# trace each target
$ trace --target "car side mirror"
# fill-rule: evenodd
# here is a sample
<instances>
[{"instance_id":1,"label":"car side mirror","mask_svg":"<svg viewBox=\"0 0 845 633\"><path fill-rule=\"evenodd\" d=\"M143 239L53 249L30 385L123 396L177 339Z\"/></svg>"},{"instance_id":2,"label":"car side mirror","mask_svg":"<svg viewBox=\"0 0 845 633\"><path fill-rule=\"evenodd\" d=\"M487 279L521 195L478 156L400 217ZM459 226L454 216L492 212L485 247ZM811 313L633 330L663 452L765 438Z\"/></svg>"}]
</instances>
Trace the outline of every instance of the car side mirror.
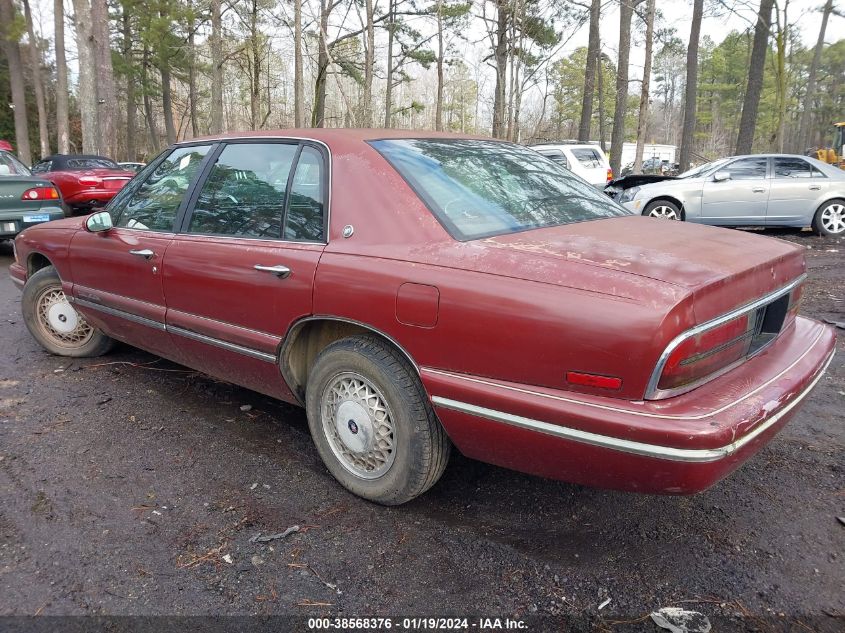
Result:
<instances>
[{"instance_id":1,"label":"car side mirror","mask_svg":"<svg viewBox=\"0 0 845 633\"><path fill-rule=\"evenodd\" d=\"M92 214L87 218L85 223L86 229L90 232L95 233L109 231L113 226L111 217L108 211L103 211Z\"/></svg>"},{"instance_id":2,"label":"car side mirror","mask_svg":"<svg viewBox=\"0 0 845 633\"><path fill-rule=\"evenodd\" d=\"M729 171L716 171L713 178L715 182L719 182L726 181L731 179L731 175Z\"/></svg>"}]
</instances>

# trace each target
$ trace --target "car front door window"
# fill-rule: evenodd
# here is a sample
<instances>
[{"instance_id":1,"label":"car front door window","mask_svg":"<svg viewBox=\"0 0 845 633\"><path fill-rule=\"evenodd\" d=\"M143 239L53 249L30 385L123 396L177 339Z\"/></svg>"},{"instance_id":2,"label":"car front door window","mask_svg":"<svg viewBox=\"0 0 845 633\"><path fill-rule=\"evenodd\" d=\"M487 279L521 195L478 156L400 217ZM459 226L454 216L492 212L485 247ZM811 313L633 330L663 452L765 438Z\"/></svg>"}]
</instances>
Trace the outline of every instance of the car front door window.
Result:
<instances>
[{"instance_id":1,"label":"car front door window","mask_svg":"<svg viewBox=\"0 0 845 633\"><path fill-rule=\"evenodd\" d=\"M767 170L767 159L764 157L760 158L749 158L736 161L730 164L727 168L731 176L731 180L749 180L762 179L766 178Z\"/></svg>"},{"instance_id":2,"label":"car front door window","mask_svg":"<svg viewBox=\"0 0 845 633\"><path fill-rule=\"evenodd\" d=\"M172 151L132 193L121 201L112 209L114 226L143 230L158 231L172 231L175 218L188 188L196 176L204 158L210 149L211 145L180 147Z\"/></svg>"}]
</instances>

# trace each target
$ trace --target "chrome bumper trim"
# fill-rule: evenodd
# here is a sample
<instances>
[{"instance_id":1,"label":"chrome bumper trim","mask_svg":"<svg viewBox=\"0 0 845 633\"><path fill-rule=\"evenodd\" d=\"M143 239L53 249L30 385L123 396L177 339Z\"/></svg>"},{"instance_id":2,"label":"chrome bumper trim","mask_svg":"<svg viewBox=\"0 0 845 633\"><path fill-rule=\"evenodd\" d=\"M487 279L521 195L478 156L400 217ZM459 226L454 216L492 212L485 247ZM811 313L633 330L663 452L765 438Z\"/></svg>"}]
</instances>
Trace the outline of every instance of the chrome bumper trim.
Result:
<instances>
[{"instance_id":1,"label":"chrome bumper trim","mask_svg":"<svg viewBox=\"0 0 845 633\"><path fill-rule=\"evenodd\" d=\"M15 277L10 276L11 279L14 284L17 288L21 290L23 289L25 285L25 281L19 279Z\"/></svg>"},{"instance_id":2,"label":"chrome bumper trim","mask_svg":"<svg viewBox=\"0 0 845 633\"><path fill-rule=\"evenodd\" d=\"M632 454L664 460L692 463L704 463L717 461L725 458L742 448L777 423L804 399L821 379L835 354L831 354L809 385L786 405L745 435L733 442L720 448L708 449L683 449L639 442L598 434L545 422L437 396L432 397L432 402L437 406L559 438Z\"/></svg>"}]
</instances>

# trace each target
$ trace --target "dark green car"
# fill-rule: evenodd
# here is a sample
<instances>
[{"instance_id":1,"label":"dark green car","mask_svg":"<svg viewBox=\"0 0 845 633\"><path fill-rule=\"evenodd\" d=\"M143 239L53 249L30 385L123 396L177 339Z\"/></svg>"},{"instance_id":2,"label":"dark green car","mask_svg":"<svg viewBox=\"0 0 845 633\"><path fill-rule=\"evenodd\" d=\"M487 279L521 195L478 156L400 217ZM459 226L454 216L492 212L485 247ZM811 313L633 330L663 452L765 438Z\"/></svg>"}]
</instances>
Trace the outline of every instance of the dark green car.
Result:
<instances>
[{"instance_id":1,"label":"dark green car","mask_svg":"<svg viewBox=\"0 0 845 633\"><path fill-rule=\"evenodd\" d=\"M60 192L48 181L31 175L30 170L11 153L0 150L0 240L13 238L24 229L32 225L65 217Z\"/></svg>"}]
</instances>

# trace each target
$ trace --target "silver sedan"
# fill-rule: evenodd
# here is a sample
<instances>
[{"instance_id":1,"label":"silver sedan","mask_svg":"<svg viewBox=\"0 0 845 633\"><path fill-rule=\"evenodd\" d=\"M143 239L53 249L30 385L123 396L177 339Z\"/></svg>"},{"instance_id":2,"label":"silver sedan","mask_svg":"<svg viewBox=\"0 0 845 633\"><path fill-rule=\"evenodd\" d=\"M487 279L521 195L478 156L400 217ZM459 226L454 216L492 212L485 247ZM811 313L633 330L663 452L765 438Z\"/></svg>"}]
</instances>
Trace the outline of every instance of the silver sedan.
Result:
<instances>
[{"instance_id":1,"label":"silver sedan","mask_svg":"<svg viewBox=\"0 0 845 633\"><path fill-rule=\"evenodd\" d=\"M811 227L820 234L845 236L845 171L806 156L775 154L730 157L706 164L671 179L628 188L614 196L617 201L634 213L661 218L727 226L745 226L749 225Z\"/></svg>"}]
</instances>

